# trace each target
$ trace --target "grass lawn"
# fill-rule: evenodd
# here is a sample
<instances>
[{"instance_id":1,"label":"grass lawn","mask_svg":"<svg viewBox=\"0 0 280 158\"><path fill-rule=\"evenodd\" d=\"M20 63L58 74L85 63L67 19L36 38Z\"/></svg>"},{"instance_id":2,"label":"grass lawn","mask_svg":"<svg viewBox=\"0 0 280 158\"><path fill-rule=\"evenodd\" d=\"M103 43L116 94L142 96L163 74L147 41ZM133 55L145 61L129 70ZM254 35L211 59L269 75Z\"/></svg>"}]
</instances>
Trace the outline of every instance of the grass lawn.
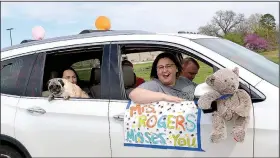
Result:
<instances>
[{"instance_id":1,"label":"grass lawn","mask_svg":"<svg viewBox=\"0 0 280 158\"><path fill-rule=\"evenodd\" d=\"M279 64L279 50L274 50L276 51L272 51L261 53L260 54L264 56L270 60L274 62Z\"/></svg>"},{"instance_id":2,"label":"grass lawn","mask_svg":"<svg viewBox=\"0 0 280 158\"><path fill-rule=\"evenodd\" d=\"M90 79L90 77L91 69L87 69L89 70L76 70L77 73L81 81L82 80L89 81Z\"/></svg>"},{"instance_id":3,"label":"grass lawn","mask_svg":"<svg viewBox=\"0 0 280 158\"><path fill-rule=\"evenodd\" d=\"M137 64L134 65L134 72L135 72L137 76L144 78L146 81L150 80L150 74L152 65L152 61L151 63ZM199 62L201 68L200 69L194 81L194 82L198 84L204 82L205 82L206 77L213 73L213 72L212 68L205 64L201 62ZM259 54L263 55L270 60L274 62L279 64L279 54L278 50L274 50L276 51L273 51L261 53ZM78 70L77 72L81 80L89 80L90 76L90 70Z\"/></svg>"}]
</instances>

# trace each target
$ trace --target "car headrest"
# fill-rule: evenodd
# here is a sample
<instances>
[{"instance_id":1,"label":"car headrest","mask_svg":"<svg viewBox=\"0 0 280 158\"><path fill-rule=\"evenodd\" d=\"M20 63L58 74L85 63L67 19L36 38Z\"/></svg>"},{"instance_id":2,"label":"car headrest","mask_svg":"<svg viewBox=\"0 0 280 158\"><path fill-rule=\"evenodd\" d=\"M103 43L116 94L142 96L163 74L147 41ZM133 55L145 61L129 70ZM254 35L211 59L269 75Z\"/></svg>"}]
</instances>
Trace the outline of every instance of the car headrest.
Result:
<instances>
[{"instance_id":1,"label":"car headrest","mask_svg":"<svg viewBox=\"0 0 280 158\"><path fill-rule=\"evenodd\" d=\"M49 76L50 77L46 79L49 80L50 80L54 78L59 78L59 73L56 71L51 71ZM47 84L43 86L45 87L42 89L46 89L48 88L44 86L47 86ZM47 77L47 76L46 75L46 77Z\"/></svg>"},{"instance_id":2,"label":"car headrest","mask_svg":"<svg viewBox=\"0 0 280 158\"><path fill-rule=\"evenodd\" d=\"M100 68L92 68L91 72L90 83L91 84L99 84L101 79L101 72Z\"/></svg>"},{"instance_id":3,"label":"car headrest","mask_svg":"<svg viewBox=\"0 0 280 158\"><path fill-rule=\"evenodd\" d=\"M52 71L51 70L49 79L58 78L59 76L57 71Z\"/></svg>"},{"instance_id":4,"label":"car headrest","mask_svg":"<svg viewBox=\"0 0 280 158\"><path fill-rule=\"evenodd\" d=\"M126 65L122 66L123 76L124 84L125 88L129 88L134 87L134 86L136 83L136 76L134 72L132 67L131 66L127 66Z\"/></svg>"}]
</instances>

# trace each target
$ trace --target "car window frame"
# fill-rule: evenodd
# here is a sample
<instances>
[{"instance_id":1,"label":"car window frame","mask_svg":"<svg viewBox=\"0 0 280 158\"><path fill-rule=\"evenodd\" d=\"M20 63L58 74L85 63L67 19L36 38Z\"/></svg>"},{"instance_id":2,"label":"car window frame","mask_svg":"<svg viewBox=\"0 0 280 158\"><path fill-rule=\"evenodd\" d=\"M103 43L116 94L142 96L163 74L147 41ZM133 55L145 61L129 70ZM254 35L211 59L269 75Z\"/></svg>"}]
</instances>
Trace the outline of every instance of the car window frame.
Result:
<instances>
[{"instance_id":1,"label":"car window frame","mask_svg":"<svg viewBox=\"0 0 280 158\"><path fill-rule=\"evenodd\" d=\"M212 59L195 50L184 45L183 45L176 43L163 41L145 40L132 40L126 41L128 40L124 40L120 41L114 41L110 43L113 44L121 45L130 44L146 44L159 45L163 45L173 47L184 50L187 53L184 53L184 55L188 55L197 59L212 67L213 68L219 68L217 69L225 68L224 66ZM243 78L239 77L240 83L247 88L253 93L257 95L263 102L266 98L266 96L259 90L254 86L245 81ZM118 62L119 63L114 66L118 66L120 70L120 81L119 85L121 85L121 92L124 93L125 93L125 89L123 85L124 85L123 80L123 76L121 66L121 57ZM123 102L123 101L127 101L131 100L129 98L125 99L124 98L120 100L113 100L118 102L120 101ZM121 54L121 51L119 51L117 52Z\"/></svg>"},{"instance_id":2,"label":"car window frame","mask_svg":"<svg viewBox=\"0 0 280 158\"><path fill-rule=\"evenodd\" d=\"M1 91L1 95L8 96L16 97L20 97L24 96L24 95L26 91L30 76L31 73L35 62L37 58L38 54L24 54L22 55L10 56L6 58L1 59L1 63L4 62L11 60L15 60L17 58L23 58L29 56L35 57L34 58L32 62L31 60L31 63L29 67L29 70L28 70L26 74L25 72L26 78L23 84L24 84L22 88L23 88L21 94L15 95L17 94L8 94Z\"/></svg>"},{"instance_id":3,"label":"car window frame","mask_svg":"<svg viewBox=\"0 0 280 158\"><path fill-rule=\"evenodd\" d=\"M107 82L108 82L110 86L106 88L110 91L109 92L110 100L115 100L122 99L125 95L125 91L122 90L122 84L120 84L122 79L122 72L121 63L119 62L122 58L119 45L110 43L112 44L110 46L110 51L108 59L108 75L109 77ZM112 84L112 83L116 83L117 84Z\"/></svg>"},{"instance_id":4,"label":"car window frame","mask_svg":"<svg viewBox=\"0 0 280 158\"><path fill-rule=\"evenodd\" d=\"M108 43L107 41L105 42L100 42L90 43L80 44L68 46L64 46L46 49L45 49L41 51L36 51L37 55L40 53L45 53L46 56L53 53L52 51L63 49L88 46L102 45L104 46L103 50L102 61L99 62L102 63L100 68L101 70L101 80L102 82L103 78L108 78L106 71L108 71L106 68L106 64L108 64L108 62L104 59L109 57L109 48L107 52L105 51L105 47L109 47L111 45L109 41ZM108 85L104 82L102 83L101 81L101 89L103 89L103 95L106 95L101 98L95 99L97 98L71 98L67 101L96 101L103 100L109 101L107 100L111 97L110 96L106 94L109 94L107 89L103 87L108 87ZM35 99L48 99L47 97L39 96L40 97L28 96L22 96L22 98ZM41 77L42 78L40 82L41 82L41 84L39 88L41 89L40 91L42 92L42 88L44 71ZM45 58L44 63L41 63L41 67L43 67L43 70L45 70L45 64L46 60ZM55 98L58 100L63 100L63 98ZM31 75L30 73L29 77ZM30 54L29 52L28 54Z\"/></svg>"},{"instance_id":5,"label":"car window frame","mask_svg":"<svg viewBox=\"0 0 280 158\"><path fill-rule=\"evenodd\" d=\"M41 74L44 74L44 64L46 61L46 52L40 52L42 53L38 53L35 61L32 68L31 72L29 76L29 78L25 92L23 96L29 97L28 96L32 97L33 96L29 95L29 91L32 91L32 93L35 88L37 88L39 90L38 93L42 94L42 88L38 88L43 85L43 75ZM32 76L39 76L40 80L38 81L35 80L35 82L39 83L39 85L36 85L34 88L33 86L29 86L29 84L33 84L33 82L31 80ZM38 74L33 72L34 69L37 64L38 64L38 67L35 68L37 69L35 70L40 69L41 71L42 72ZM42 58L42 61L40 61L40 58ZM36 86L40 86L38 87L36 87ZM36 71L34 71L36 72L38 71Z\"/></svg>"}]
</instances>

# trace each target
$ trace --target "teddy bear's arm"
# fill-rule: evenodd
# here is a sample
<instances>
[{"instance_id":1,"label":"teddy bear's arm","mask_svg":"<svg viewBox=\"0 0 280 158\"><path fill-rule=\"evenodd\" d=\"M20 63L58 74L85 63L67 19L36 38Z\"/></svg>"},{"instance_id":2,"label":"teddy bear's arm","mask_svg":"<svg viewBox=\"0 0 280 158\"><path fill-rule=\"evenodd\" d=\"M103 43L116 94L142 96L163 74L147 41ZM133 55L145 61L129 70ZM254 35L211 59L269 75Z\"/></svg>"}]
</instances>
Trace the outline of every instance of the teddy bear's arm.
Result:
<instances>
[{"instance_id":1,"label":"teddy bear's arm","mask_svg":"<svg viewBox=\"0 0 280 158\"><path fill-rule=\"evenodd\" d=\"M217 91L213 91L206 93L199 98L198 103L198 107L202 109L210 109L211 107L211 103L217 99L221 96Z\"/></svg>"},{"instance_id":2,"label":"teddy bear's arm","mask_svg":"<svg viewBox=\"0 0 280 158\"><path fill-rule=\"evenodd\" d=\"M214 112L212 116L213 116L212 119L212 132L210 138L211 142L216 143L217 143L226 138L227 137L226 126L224 118L221 116L220 116L218 112Z\"/></svg>"},{"instance_id":3,"label":"teddy bear's arm","mask_svg":"<svg viewBox=\"0 0 280 158\"><path fill-rule=\"evenodd\" d=\"M236 93L237 96L239 100L239 104L237 104L234 110L239 116L246 117L250 115L250 111L252 106L252 102L251 98L248 93L244 90L243 89L239 89Z\"/></svg>"}]
</instances>

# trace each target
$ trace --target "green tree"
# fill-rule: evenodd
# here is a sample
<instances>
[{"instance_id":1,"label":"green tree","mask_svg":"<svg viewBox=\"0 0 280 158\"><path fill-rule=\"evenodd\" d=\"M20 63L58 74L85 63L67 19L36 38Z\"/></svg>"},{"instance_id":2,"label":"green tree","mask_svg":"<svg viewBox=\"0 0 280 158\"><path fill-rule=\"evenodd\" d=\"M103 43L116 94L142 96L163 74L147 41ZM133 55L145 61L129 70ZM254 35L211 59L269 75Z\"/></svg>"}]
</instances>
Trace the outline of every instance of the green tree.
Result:
<instances>
[{"instance_id":1,"label":"green tree","mask_svg":"<svg viewBox=\"0 0 280 158\"><path fill-rule=\"evenodd\" d=\"M241 33L229 33L225 35L224 38L236 43L243 46L244 44L244 35Z\"/></svg>"},{"instance_id":2,"label":"green tree","mask_svg":"<svg viewBox=\"0 0 280 158\"><path fill-rule=\"evenodd\" d=\"M277 27L276 24L274 16L270 14L265 14L261 16L259 23L260 23L260 27L255 30L255 33L261 37L265 38L268 41L269 45L269 50L273 50L277 49L279 44L278 37L278 32L279 32L276 27Z\"/></svg>"},{"instance_id":3,"label":"green tree","mask_svg":"<svg viewBox=\"0 0 280 158\"><path fill-rule=\"evenodd\" d=\"M275 30L276 26L275 19L273 15L269 14L265 14L261 17L260 22L260 23L262 27L267 29L270 30Z\"/></svg>"},{"instance_id":4,"label":"green tree","mask_svg":"<svg viewBox=\"0 0 280 158\"><path fill-rule=\"evenodd\" d=\"M267 39L267 35L269 34L266 34L270 31L268 30L267 29L263 27L258 27L260 28L256 28L254 32L255 33L259 36Z\"/></svg>"}]
</instances>

